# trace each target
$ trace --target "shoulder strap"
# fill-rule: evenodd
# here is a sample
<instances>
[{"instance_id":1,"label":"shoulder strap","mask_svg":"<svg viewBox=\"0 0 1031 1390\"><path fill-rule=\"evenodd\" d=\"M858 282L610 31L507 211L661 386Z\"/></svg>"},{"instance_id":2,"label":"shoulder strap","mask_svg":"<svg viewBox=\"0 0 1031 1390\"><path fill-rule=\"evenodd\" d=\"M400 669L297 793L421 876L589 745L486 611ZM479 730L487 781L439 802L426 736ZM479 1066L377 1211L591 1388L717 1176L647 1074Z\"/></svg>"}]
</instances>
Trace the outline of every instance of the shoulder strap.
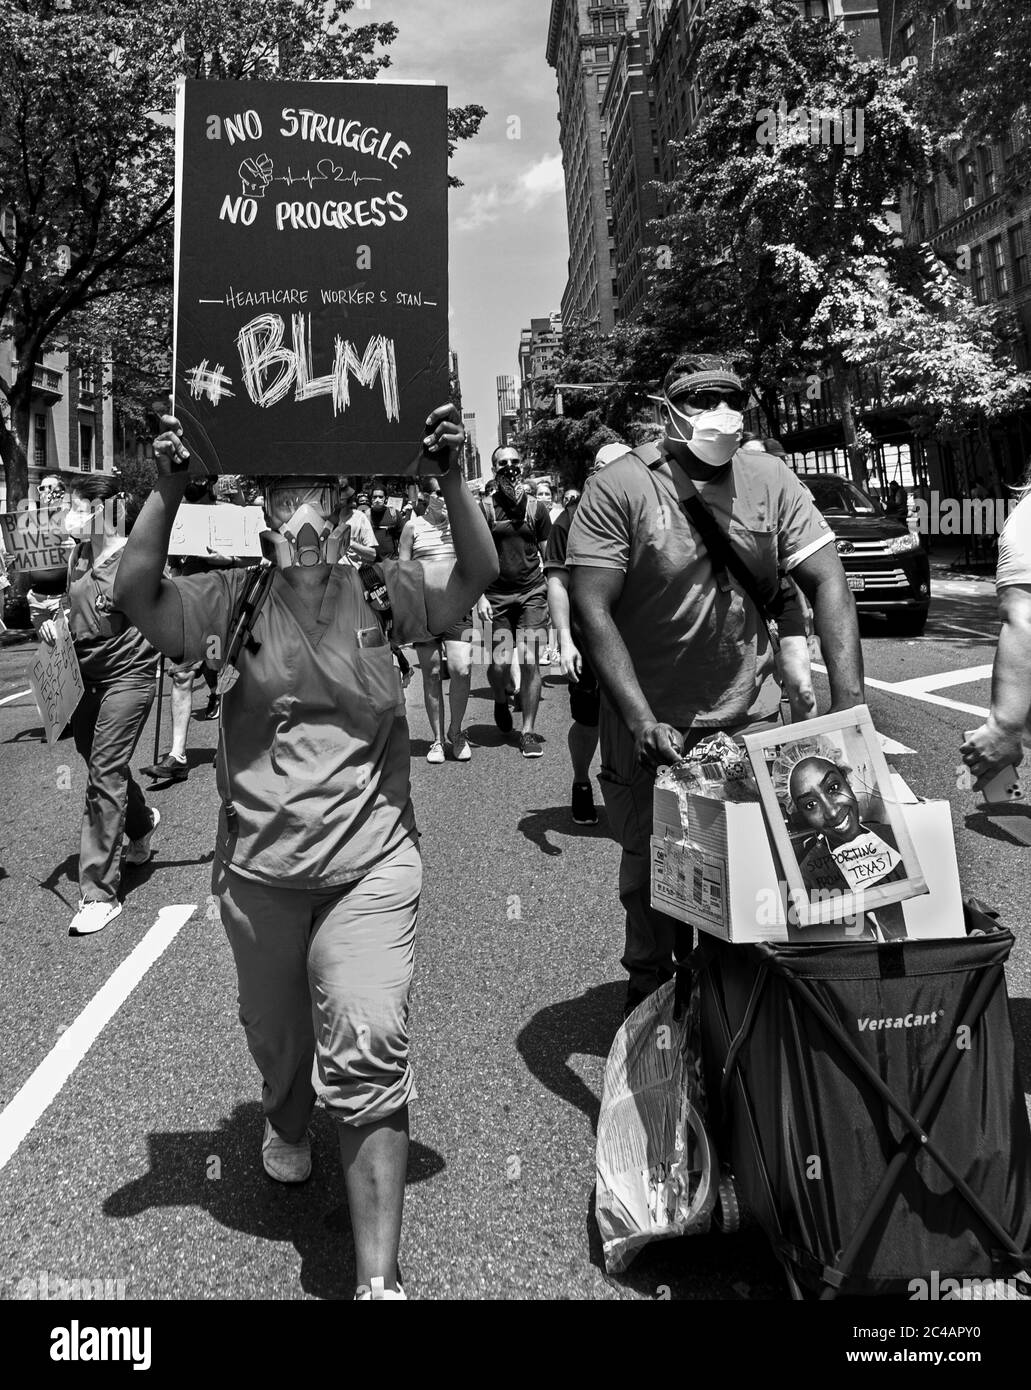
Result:
<instances>
[{"instance_id":1,"label":"shoulder strap","mask_svg":"<svg viewBox=\"0 0 1031 1390\"><path fill-rule=\"evenodd\" d=\"M680 508L699 534L717 568L730 573L759 611L767 627L779 615L783 598L779 586L776 594L769 596L763 594L754 575L745 563L703 500L692 480L684 472L691 494L688 498L679 500ZM653 470L665 459L665 453L655 445L646 445L632 453Z\"/></svg>"},{"instance_id":2,"label":"shoulder strap","mask_svg":"<svg viewBox=\"0 0 1031 1390\"><path fill-rule=\"evenodd\" d=\"M223 669L231 669L235 667L241 651L244 647L251 652L257 651L260 647L252 632L255 621L269 593L276 567L268 561L263 561L258 566L254 567L233 609L228 627L229 639L223 664Z\"/></svg>"}]
</instances>

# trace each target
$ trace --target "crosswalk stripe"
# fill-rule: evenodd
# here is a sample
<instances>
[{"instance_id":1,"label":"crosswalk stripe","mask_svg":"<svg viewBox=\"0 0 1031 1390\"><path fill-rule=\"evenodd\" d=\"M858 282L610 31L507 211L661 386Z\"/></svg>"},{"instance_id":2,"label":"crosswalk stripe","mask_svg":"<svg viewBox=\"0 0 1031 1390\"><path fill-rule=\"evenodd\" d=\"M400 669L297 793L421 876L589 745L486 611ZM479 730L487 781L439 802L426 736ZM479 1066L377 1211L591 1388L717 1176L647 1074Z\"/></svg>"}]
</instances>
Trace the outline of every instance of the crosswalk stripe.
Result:
<instances>
[{"instance_id":1,"label":"crosswalk stripe","mask_svg":"<svg viewBox=\"0 0 1031 1390\"><path fill-rule=\"evenodd\" d=\"M86 1006L0 1114L0 1170L4 1167L53 1101L102 1031L149 969L160 957L196 910L196 904L166 906L160 910L154 924Z\"/></svg>"}]
</instances>

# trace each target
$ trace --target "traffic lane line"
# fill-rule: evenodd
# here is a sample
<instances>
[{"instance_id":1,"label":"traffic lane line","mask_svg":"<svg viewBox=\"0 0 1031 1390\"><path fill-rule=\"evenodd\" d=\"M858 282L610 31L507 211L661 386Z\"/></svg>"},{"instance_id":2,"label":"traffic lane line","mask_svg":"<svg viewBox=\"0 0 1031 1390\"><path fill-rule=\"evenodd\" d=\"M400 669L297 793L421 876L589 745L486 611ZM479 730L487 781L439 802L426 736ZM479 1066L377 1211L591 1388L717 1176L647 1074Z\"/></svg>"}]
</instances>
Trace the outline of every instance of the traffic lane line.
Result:
<instances>
[{"instance_id":1,"label":"traffic lane line","mask_svg":"<svg viewBox=\"0 0 1031 1390\"><path fill-rule=\"evenodd\" d=\"M0 1114L0 1171L4 1167L54 1100L105 1027L154 963L158 960L196 910L196 903L162 907L154 924L129 955L121 963L82 1011Z\"/></svg>"},{"instance_id":2,"label":"traffic lane line","mask_svg":"<svg viewBox=\"0 0 1031 1390\"><path fill-rule=\"evenodd\" d=\"M864 677L864 685L906 698L940 706L964 713L969 713L985 718L989 715L990 711L986 708L955 701L923 691L900 689L898 685L878 680L871 677ZM813 669L828 675L826 666L813 662Z\"/></svg>"},{"instance_id":3,"label":"traffic lane line","mask_svg":"<svg viewBox=\"0 0 1031 1390\"><path fill-rule=\"evenodd\" d=\"M911 678L895 683L893 687L896 692L909 694L930 693L940 689L949 688L984 680L990 678L993 669L992 664L988 664Z\"/></svg>"},{"instance_id":4,"label":"traffic lane line","mask_svg":"<svg viewBox=\"0 0 1031 1390\"><path fill-rule=\"evenodd\" d=\"M15 693L0 699L0 706L5 705L21 698L32 695L32 690L30 688Z\"/></svg>"}]
</instances>

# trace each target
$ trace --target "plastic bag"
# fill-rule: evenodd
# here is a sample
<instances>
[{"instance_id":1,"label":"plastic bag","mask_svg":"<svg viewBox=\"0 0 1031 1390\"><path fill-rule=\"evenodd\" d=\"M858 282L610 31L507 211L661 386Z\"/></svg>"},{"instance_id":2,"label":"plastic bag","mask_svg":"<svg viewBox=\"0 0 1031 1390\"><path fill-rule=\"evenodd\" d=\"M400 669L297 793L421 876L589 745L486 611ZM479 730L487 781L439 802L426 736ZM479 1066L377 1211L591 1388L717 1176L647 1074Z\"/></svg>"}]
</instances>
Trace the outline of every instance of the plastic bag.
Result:
<instances>
[{"instance_id":1,"label":"plastic bag","mask_svg":"<svg viewBox=\"0 0 1031 1390\"><path fill-rule=\"evenodd\" d=\"M616 1035L606 1066L596 1151L597 1185L596 1217L602 1237L606 1269L611 1274L624 1271L644 1245L657 1239L707 1232L717 1197L719 1166L705 1127L700 1064L697 990L681 1020L674 1019L676 981L670 981L642 1002Z\"/></svg>"}]
</instances>

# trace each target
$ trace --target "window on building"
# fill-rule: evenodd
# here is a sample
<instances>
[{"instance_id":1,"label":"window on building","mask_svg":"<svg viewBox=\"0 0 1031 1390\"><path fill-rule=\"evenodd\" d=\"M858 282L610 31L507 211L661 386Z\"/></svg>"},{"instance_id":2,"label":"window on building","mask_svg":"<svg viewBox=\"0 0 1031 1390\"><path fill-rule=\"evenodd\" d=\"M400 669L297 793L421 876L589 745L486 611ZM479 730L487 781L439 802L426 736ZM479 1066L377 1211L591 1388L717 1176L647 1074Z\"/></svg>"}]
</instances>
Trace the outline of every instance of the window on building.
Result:
<instances>
[{"instance_id":1,"label":"window on building","mask_svg":"<svg viewBox=\"0 0 1031 1390\"><path fill-rule=\"evenodd\" d=\"M971 260L971 286L976 299L981 303L986 302L988 298L984 251L982 247L978 246L972 249Z\"/></svg>"},{"instance_id":2,"label":"window on building","mask_svg":"<svg viewBox=\"0 0 1031 1390\"><path fill-rule=\"evenodd\" d=\"M595 61L602 62L608 62L610 59L610 49L608 45L603 45L595 48L594 53Z\"/></svg>"},{"instance_id":3,"label":"window on building","mask_svg":"<svg viewBox=\"0 0 1031 1390\"><path fill-rule=\"evenodd\" d=\"M600 92L604 92L607 82L607 74L602 73L596 76L596 80L597 90Z\"/></svg>"},{"instance_id":4,"label":"window on building","mask_svg":"<svg viewBox=\"0 0 1031 1390\"><path fill-rule=\"evenodd\" d=\"M915 53L916 45L916 37L915 24L912 22L906 22L899 31L899 37L900 45L903 57L911 56Z\"/></svg>"},{"instance_id":5,"label":"window on building","mask_svg":"<svg viewBox=\"0 0 1031 1390\"><path fill-rule=\"evenodd\" d=\"M617 27L615 15L610 14L602 16L601 25L602 31L606 33L612 33L616 32Z\"/></svg>"},{"instance_id":6,"label":"window on building","mask_svg":"<svg viewBox=\"0 0 1031 1390\"><path fill-rule=\"evenodd\" d=\"M47 417L45 413L36 413L33 417L33 441L34 465L38 468L47 468Z\"/></svg>"},{"instance_id":7,"label":"window on building","mask_svg":"<svg viewBox=\"0 0 1031 1390\"><path fill-rule=\"evenodd\" d=\"M978 176L976 164L972 155L966 155L959 162L959 179L961 192L964 202L972 199L976 200L979 196Z\"/></svg>"},{"instance_id":8,"label":"window on building","mask_svg":"<svg viewBox=\"0 0 1031 1390\"><path fill-rule=\"evenodd\" d=\"M92 471L94 466L93 461L93 450L94 430L90 425L81 424L79 428L80 458L79 466L81 471Z\"/></svg>"},{"instance_id":9,"label":"window on building","mask_svg":"<svg viewBox=\"0 0 1031 1390\"><path fill-rule=\"evenodd\" d=\"M1014 287L1019 288L1027 284L1029 272L1025 233L1022 225L1018 224L1009 229L1008 234L1011 262L1012 262Z\"/></svg>"},{"instance_id":10,"label":"window on building","mask_svg":"<svg viewBox=\"0 0 1031 1390\"><path fill-rule=\"evenodd\" d=\"M994 292L995 296L999 297L1008 293L1010 288L1009 273L1006 261L1002 235L992 238L988 243L988 250L991 267Z\"/></svg>"},{"instance_id":11,"label":"window on building","mask_svg":"<svg viewBox=\"0 0 1031 1390\"><path fill-rule=\"evenodd\" d=\"M983 189L986 197L992 196L997 190L997 177L994 164L993 151L989 146L979 146L978 151L978 161Z\"/></svg>"}]
</instances>

